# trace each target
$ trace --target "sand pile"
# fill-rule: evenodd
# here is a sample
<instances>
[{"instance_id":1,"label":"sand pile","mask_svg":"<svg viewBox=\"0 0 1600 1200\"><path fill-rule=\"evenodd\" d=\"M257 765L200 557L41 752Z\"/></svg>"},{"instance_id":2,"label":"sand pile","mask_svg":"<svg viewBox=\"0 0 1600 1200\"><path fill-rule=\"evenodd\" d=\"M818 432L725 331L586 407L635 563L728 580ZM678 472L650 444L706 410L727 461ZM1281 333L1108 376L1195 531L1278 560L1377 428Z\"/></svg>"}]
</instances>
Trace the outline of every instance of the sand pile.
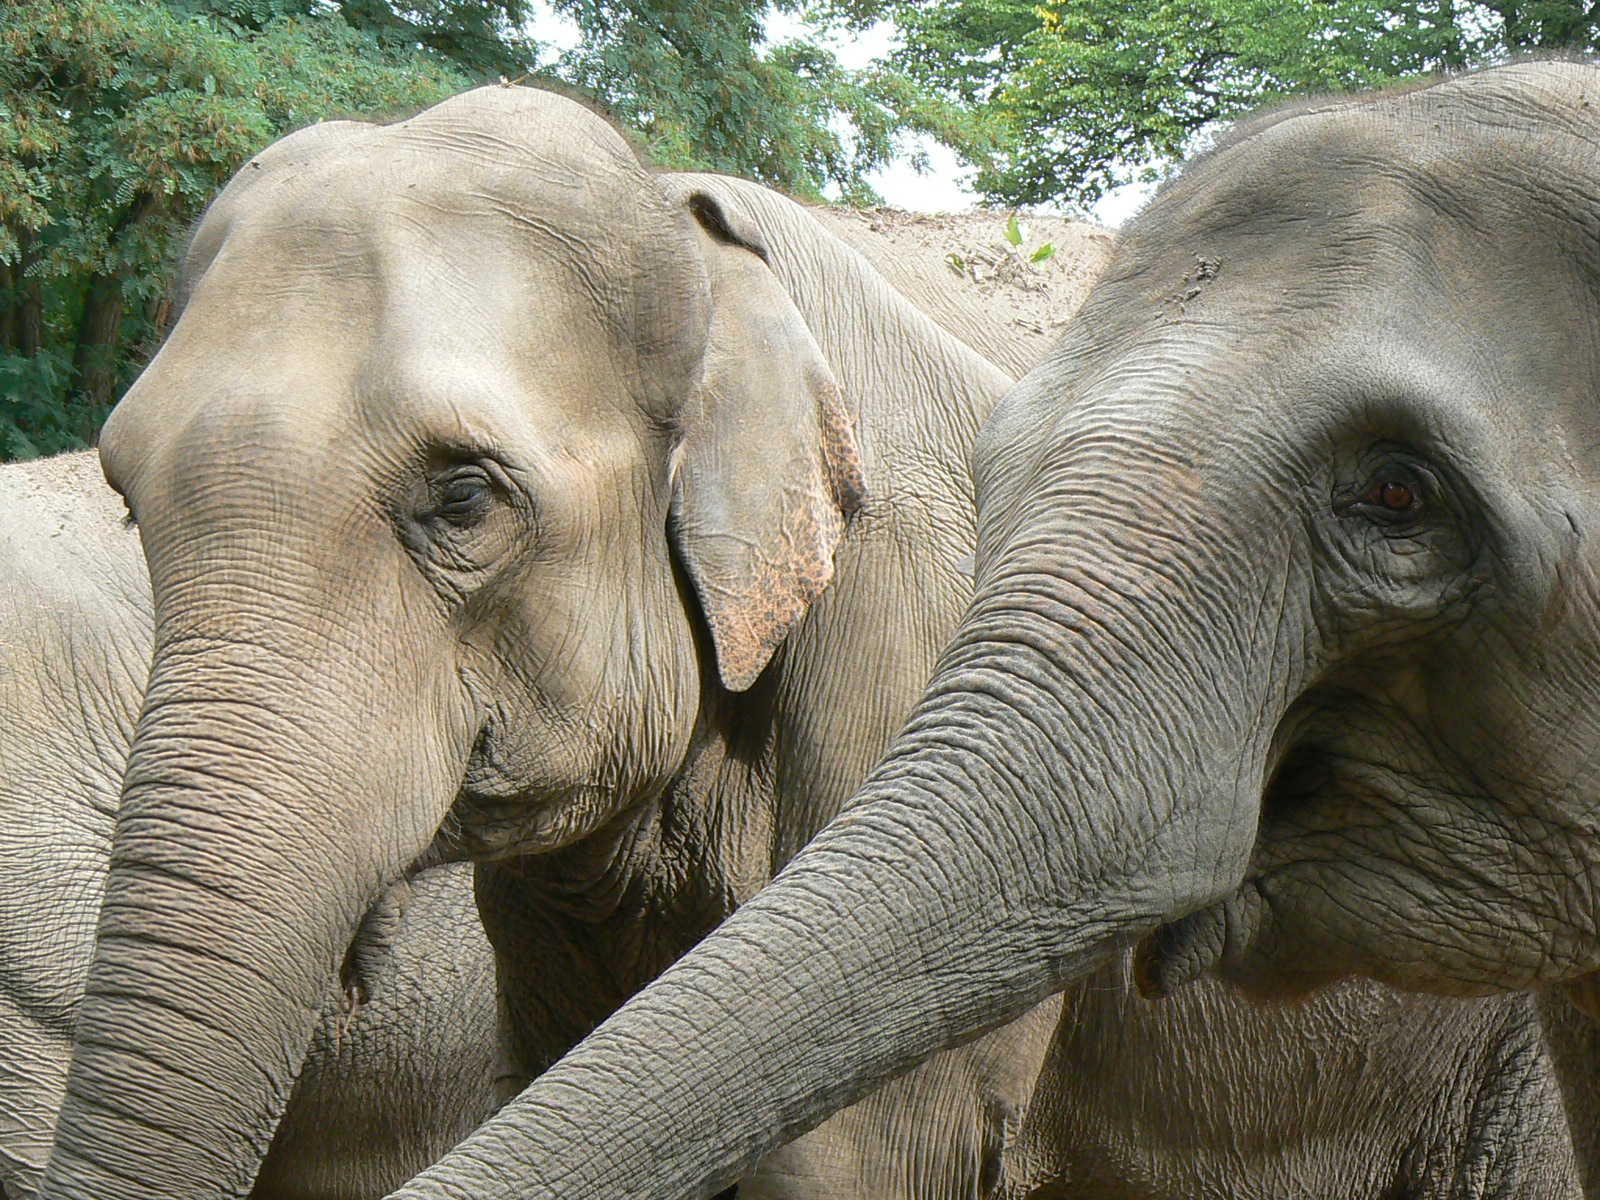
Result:
<instances>
[{"instance_id":1,"label":"sand pile","mask_svg":"<svg viewBox=\"0 0 1600 1200\"><path fill-rule=\"evenodd\" d=\"M941 323L1014 375L1021 375L1052 346L1111 253L1116 235L1098 225L1052 217L1022 217L1026 237L1015 249L1006 238L1007 210L982 210L958 214L924 214L891 209L856 210L830 207L813 210L829 229L868 259L890 282ZM1029 261L1035 250L1048 243L1054 252L1038 263Z\"/></svg>"}]
</instances>

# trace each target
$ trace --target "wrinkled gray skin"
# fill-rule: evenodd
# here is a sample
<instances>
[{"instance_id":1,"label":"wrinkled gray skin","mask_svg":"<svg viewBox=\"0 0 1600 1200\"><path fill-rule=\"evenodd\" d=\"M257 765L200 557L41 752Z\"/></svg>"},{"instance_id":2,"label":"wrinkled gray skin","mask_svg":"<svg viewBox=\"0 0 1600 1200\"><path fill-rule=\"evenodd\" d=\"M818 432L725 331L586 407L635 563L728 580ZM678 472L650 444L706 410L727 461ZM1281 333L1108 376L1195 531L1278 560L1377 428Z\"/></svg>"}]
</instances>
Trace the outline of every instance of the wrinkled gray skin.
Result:
<instances>
[{"instance_id":1,"label":"wrinkled gray skin","mask_svg":"<svg viewBox=\"0 0 1600 1200\"><path fill-rule=\"evenodd\" d=\"M0 893L0 1163L0 1194L30 1198L39 1186L70 1061L72 1012L83 991L123 770L152 650L150 597L138 535L125 525L123 502L106 487L95 454L0 467L0 681ZM362 990L358 1008L331 996L294 1094L254 1187L261 1197L369 1197L384 1194L439 1157L493 1111L495 1018L492 953L478 924L469 865L439 867L397 887L367 917L340 974ZM1058 1005L1051 1003L980 1044L898 1081L860 1110L803 1139L773 1171L781 1186L819 1197L844 1184L840 1163L848 1161L867 1178L895 1177L906 1196L974 1191L997 1169L1006 1135L1014 1134L1052 1030ZM551 976L552 999L595 1023L620 1001L593 977L639 978L648 966L602 956L590 931L552 918L543 960L570 955L576 980ZM967 354L951 356L971 371L965 403L987 406L1004 388ZM773 852L747 825L737 846L722 838L715 852L736 862ZM559 1029L544 1033L540 1051L553 1059L577 1038ZM688 947L680 932L652 930L670 954ZM641 925L651 914L627 911Z\"/></svg>"},{"instance_id":2,"label":"wrinkled gray skin","mask_svg":"<svg viewBox=\"0 0 1600 1200\"><path fill-rule=\"evenodd\" d=\"M1595 1010L1592 1002L1582 1011L1556 989L1539 994L1538 1009L1548 1051L1557 1071L1580 1178L1586 1197L1600 1196L1600 1021L1588 1014Z\"/></svg>"},{"instance_id":3,"label":"wrinkled gray skin","mask_svg":"<svg viewBox=\"0 0 1600 1200\"><path fill-rule=\"evenodd\" d=\"M388 131L329 125L285 141L247 168L200 230L188 272L199 280L173 338L106 430L106 463L141 522L162 616L154 685L139 729L86 1017L51 1180L55 1194L238 1195L282 1095L304 1021L304 991L368 894L427 848L431 829L463 790L434 853L479 856L480 905L504 969L514 1058L531 1077L764 881L852 790L909 706L967 594L953 563L971 542L964 450L1003 379L905 308L787 204L747 184L645 176L605 126L566 101L496 89L467 96ZM1053 1002L963 1053L939 1059L765 1164L741 1195L977 1194L991 1184L1029 1186L997 1153L1014 1136L1054 1022ZM1465 1167L1502 1154L1486 1192L1562 1195L1545 1066L1504 1048L1529 1026L1516 1006L1481 1006L1405 1084L1399 1125L1366 1137L1357 1154L1391 1182L1409 1154L1444 1196ZM237 944L278 965L272 996L241 986ZM1360 995L1320 1010L1323 1027L1370 1037ZM182 961L170 985L147 975L151 933ZM195 978L233 989L229 1012L194 1003ZM1551 1150L1526 1179L1505 1142ZM859 506L854 464L864 466L872 497L841 533L839 515ZM1314 1139L1301 1129L1307 1174L1364 1180L1315 1163ZM1115 1118L1083 1122L1116 1158ZM836 554L838 577L791 634ZM797 444L749 443L771 429L803 433ZM106 1064L126 1054L136 1066L131 1089ZM1027 1171L1062 1174L1044 1148ZM855 431L836 420L840 384ZM1473 1118L1519 1122L1478 1134ZM460 479L486 476L487 502Z\"/></svg>"},{"instance_id":4,"label":"wrinkled gray skin","mask_svg":"<svg viewBox=\"0 0 1600 1200\"><path fill-rule=\"evenodd\" d=\"M1137 998L1130 952L1065 992L1065 1011L1020 1126L1013 1123L1005 1138L997 1197L1016 1198L1063 1187L1074 1198L1268 1200L1295 1194L1365 1199L1397 1190L1410 1197L1576 1195L1566 1117L1528 998L1523 994L1466 1001L1397 992L1369 980L1352 979L1295 1002L1263 1006L1208 978L1155 1003ZM852 1197L893 1195L905 1158L882 1150L904 1143L903 1127L866 1115L896 1094L892 1085L856 1105L858 1120L833 1124L829 1140L804 1139L764 1159L758 1182L772 1187L791 1163L807 1189L771 1194ZM902 265L895 285L946 328L993 361L1031 346L997 324L972 319L970 296L953 300L947 277L921 278ZM957 1086L921 1093L948 1102L971 1091ZM739 1194L762 1196L746 1178Z\"/></svg>"},{"instance_id":5,"label":"wrinkled gray skin","mask_svg":"<svg viewBox=\"0 0 1600 1200\"><path fill-rule=\"evenodd\" d=\"M998 406L973 451L979 510L976 594L911 717L854 802L766 889L403 1195L491 1197L508 1193L503 1163L518 1164L517 1196L705 1196L768 1146L933 1051L992 1027L1137 941L1142 988L1158 995L1209 969L1262 993L1292 994L1353 972L1448 994L1484 993L1576 979L1599 966L1600 797L1592 764L1600 745L1600 408L1600 288L1594 248L1600 221L1600 75L1588 64L1517 64L1390 96L1310 105L1250 122L1178 177L1137 220L1062 344Z\"/></svg>"},{"instance_id":6,"label":"wrinkled gray skin","mask_svg":"<svg viewBox=\"0 0 1600 1200\"><path fill-rule=\"evenodd\" d=\"M1365 1200L1394 1190L1415 1197L1576 1195L1577 1189L1565 1114L1527 995L1466 1000L1400 993L1368 980L1350 979L1301 1000L1263 1006L1208 978L1155 1003L1139 999L1131 977L1132 951L1065 992L1066 1007L1023 1114L1006 1124L996 1197L1047 1199L1057 1187L1076 1200L1101 1194L1121 1200L1273 1200L1294 1193ZM904 1077L853 1106L853 1120L823 1126L829 1136L804 1138L766 1157L756 1175L740 1181L740 1197L939 1195L938 1141L927 1128L960 1128L950 1148L972 1145L969 1124L1001 1077L995 1064L968 1083L972 1062L954 1055L938 1060L957 1082L932 1088L922 1075ZM970 312L971 297L953 296L946 277L921 278L902 265L895 286L944 327L992 361L1032 365L1016 333ZM909 1156L905 1105L919 1101L922 1125ZM1034 1068L1032 1040L1011 1064L1015 1071ZM1010 1027L1020 1039L1028 1024Z\"/></svg>"},{"instance_id":7,"label":"wrinkled gray skin","mask_svg":"<svg viewBox=\"0 0 1600 1200\"><path fill-rule=\"evenodd\" d=\"M1284 1196L1445 1198L1579 1196L1561 1097L1527 996L1459 1000L1403 993L1358 979L1285 1007L1250 1005L1231 989L1204 980L1163 1002L1138 998L1127 956L1116 966L1068 989L1061 1023L1018 1135L1007 1151L1000 1198L1043 1200L1275 1200Z\"/></svg>"},{"instance_id":8,"label":"wrinkled gray skin","mask_svg":"<svg viewBox=\"0 0 1600 1200\"><path fill-rule=\"evenodd\" d=\"M123 504L105 485L96 454L0 465L0 724L0 1194L21 1200L38 1191L67 1077L74 1015L89 964L123 770L148 669L153 637L149 589L137 534L125 527ZM493 1111L497 1098L493 961L473 907L470 868L452 866L429 871L391 891L367 918L341 973L361 1003L326 986L306 1065L258 1180L257 1195L282 1200L336 1200L380 1196L444 1153Z\"/></svg>"}]
</instances>

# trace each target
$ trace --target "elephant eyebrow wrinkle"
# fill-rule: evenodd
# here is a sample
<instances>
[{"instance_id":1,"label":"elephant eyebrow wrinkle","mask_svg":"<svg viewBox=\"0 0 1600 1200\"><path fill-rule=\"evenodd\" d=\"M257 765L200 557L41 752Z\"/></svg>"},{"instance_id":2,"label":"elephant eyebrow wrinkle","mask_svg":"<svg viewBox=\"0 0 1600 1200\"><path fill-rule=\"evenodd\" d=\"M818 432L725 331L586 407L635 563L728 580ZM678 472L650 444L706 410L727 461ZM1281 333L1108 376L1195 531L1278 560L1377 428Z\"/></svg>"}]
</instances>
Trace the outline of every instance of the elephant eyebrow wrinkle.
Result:
<instances>
[{"instance_id":1,"label":"elephant eyebrow wrinkle","mask_svg":"<svg viewBox=\"0 0 1600 1200\"><path fill-rule=\"evenodd\" d=\"M507 457L503 451L471 437L457 437L447 436L438 439L427 451L430 468L466 463L490 463L514 481L525 478L528 472L521 464Z\"/></svg>"}]
</instances>

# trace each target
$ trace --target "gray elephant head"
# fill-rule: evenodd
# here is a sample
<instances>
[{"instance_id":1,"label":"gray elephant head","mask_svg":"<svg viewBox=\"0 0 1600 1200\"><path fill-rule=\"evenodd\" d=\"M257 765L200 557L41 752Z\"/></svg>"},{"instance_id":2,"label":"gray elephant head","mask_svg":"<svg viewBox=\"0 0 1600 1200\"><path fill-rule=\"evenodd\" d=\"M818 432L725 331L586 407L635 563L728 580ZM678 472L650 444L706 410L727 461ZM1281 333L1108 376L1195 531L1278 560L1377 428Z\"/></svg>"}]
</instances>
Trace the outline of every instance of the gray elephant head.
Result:
<instances>
[{"instance_id":1,"label":"gray elephant head","mask_svg":"<svg viewBox=\"0 0 1600 1200\"><path fill-rule=\"evenodd\" d=\"M187 1196L243 1195L274 1132L328 985L364 911L412 863L452 856L489 859L565 846L660 792L688 756L704 689L745 690L831 574L833 547L865 492L851 426L827 363L751 236L734 229L707 195L669 195L607 124L574 102L532 90L490 87L389 127L330 124L287 138L252 161L208 213L187 257L182 319L102 434L102 464L141 529L155 599L156 645L151 680L132 748L107 889L46 1193Z\"/></svg>"},{"instance_id":2,"label":"gray elephant head","mask_svg":"<svg viewBox=\"0 0 1600 1200\"><path fill-rule=\"evenodd\" d=\"M1062 344L1000 404L974 450L980 521L976 595L909 722L852 806L750 903L406 1194L495 1196L514 1162L517 1196L703 1195L756 1153L910 1063L1010 1017L1119 947L1140 941L1144 988L1158 993L1211 968L1260 992L1290 993L1351 972L1458 995L1568 980L1600 967L1600 773L1600 190L1600 72L1581 64L1519 64L1379 97L1304 104L1246 122L1170 184L1135 224Z\"/></svg>"}]
</instances>

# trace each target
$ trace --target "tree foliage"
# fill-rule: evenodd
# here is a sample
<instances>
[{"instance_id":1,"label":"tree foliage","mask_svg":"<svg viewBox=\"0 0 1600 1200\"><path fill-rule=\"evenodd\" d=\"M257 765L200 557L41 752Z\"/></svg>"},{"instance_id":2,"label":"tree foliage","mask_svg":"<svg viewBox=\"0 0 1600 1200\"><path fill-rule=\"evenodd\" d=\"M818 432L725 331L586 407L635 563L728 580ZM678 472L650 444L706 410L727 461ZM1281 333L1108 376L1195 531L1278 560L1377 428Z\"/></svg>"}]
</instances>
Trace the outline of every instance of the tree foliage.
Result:
<instances>
[{"instance_id":1,"label":"tree foliage","mask_svg":"<svg viewBox=\"0 0 1600 1200\"><path fill-rule=\"evenodd\" d=\"M894 9L907 38L897 61L913 78L934 92L989 118L999 133L998 150L979 161L977 186L990 199L1020 205L1058 201L1091 203L1109 188L1130 179L1137 164L1180 157L1204 129L1272 98L1311 91L1345 91L1439 70L1481 63L1524 48L1593 48L1600 39L1600 7L1574 0L1465 4L1444 0L1381 4L1368 0L939 0L926 4L907 0Z\"/></svg>"},{"instance_id":2,"label":"tree foliage","mask_svg":"<svg viewBox=\"0 0 1600 1200\"><path fill-rule=\"evenodd\" d=\"M287 131L333 115L382 118L429 104L471 83L502 78L560 81L597 99L665 165L717 170L759 179L805 197L833 188L851 200L871 199L868 175L903 150L909 132L932 133L977 164L979 190L1003 203L1089 202L1148 162L1179 157L1209 127L1271 97L1310 90L1344 90L1542 47L1593 48L1600 43L1600 8L1578 0L1405 0L865 0L738 0L547 0L579 26L580 45L552 59L526 35L531 0L9 0L0 10L0 458L81 445L160 338L170 263L203 204L254 151ZM830 48L828 31L859 29L888 15L901 27L904 42L888 64L848 71ZM815 32L770 44L763 35L773 12L807 16Z\"/></svg>"},{"instance_id":3,"label":"tree foliage","mask_svg":"<svg viewBox=\"0 0 1600 1200\"><path fill-rule=\"evenodd\" d=\"M707 169L752 177L802 196L815 196L831 183L850 199L871 198L865 175L890 161L907 131L925 131L957 145L977 145L981 131L961 108L927 94L898 72L886 69L846 70L823 42L810 36L764 45L763 24L771 6L763 0L554 0L553 7L574 19L583 35L582 44L554 64L557 75L605 102L620 121L642 133L656 161L677 168ZM778 11L797 11L789 3Z\"/></svg>"}]
</instances>

